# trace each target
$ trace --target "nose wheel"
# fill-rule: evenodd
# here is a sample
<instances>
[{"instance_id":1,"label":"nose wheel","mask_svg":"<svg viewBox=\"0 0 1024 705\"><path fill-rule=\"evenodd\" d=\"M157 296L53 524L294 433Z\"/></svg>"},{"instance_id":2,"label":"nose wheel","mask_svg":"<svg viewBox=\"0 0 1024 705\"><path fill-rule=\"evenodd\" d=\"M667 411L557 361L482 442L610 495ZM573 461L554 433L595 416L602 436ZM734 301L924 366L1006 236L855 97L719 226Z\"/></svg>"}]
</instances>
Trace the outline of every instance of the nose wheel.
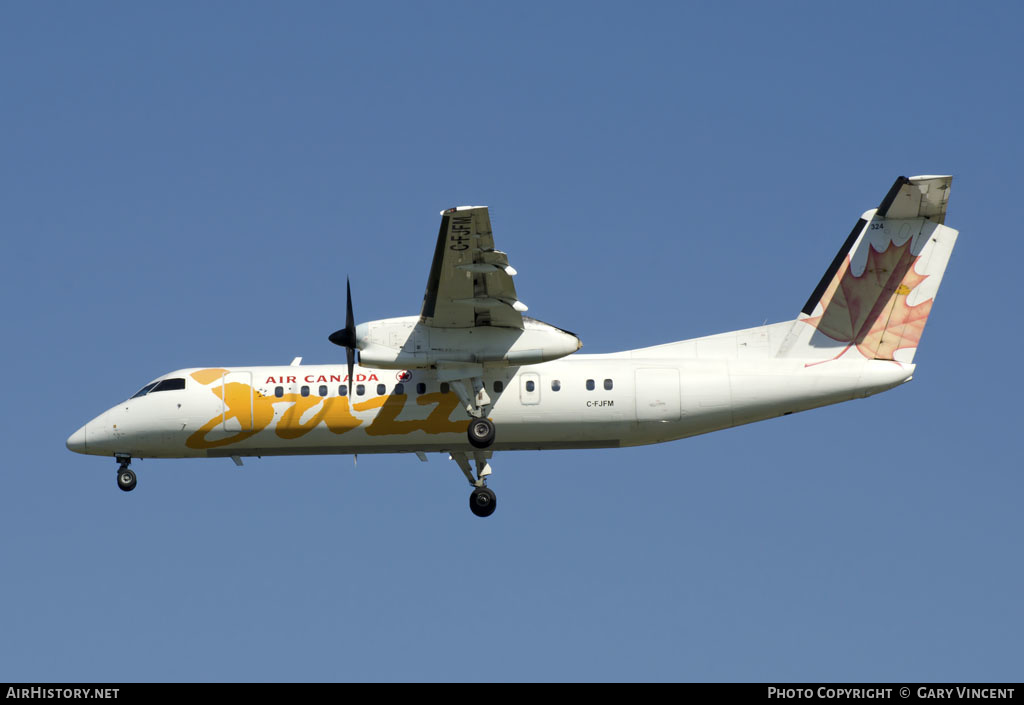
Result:
<instances>
[{"instance_id":1,"label":"nose wheel","mask_svg":"<svg viewBox=\"0 0 1024 705\"><path fill-rule=\"evenodd\" d=\"M127 492L131 491L136 487L137 481L136 475L128 466L130 459L120 463L117 476L117 483L119 488L123 491Z\"/></svg>"}]
</instances>

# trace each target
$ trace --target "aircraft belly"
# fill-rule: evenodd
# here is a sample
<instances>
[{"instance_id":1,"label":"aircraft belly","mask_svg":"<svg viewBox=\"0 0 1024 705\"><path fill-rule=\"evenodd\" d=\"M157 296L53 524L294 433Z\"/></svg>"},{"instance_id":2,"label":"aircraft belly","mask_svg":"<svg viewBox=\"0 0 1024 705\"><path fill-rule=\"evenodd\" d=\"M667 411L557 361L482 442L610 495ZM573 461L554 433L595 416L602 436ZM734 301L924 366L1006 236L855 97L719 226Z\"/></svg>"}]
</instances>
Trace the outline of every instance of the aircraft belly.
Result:
<instances>
[{"instance_id":1,"label":"aircraft belly","mask_svg":"<svg viewBox=\"0 0 1024 705\"><path fill-rule=\"evenodd\" d=\"M206 450L206 456L255 455L380 453L428 451L468 450L469 446L465 432L427 433L421 430L399 433L371 435L361 428L339 436L325 428L311 430L298 438L284 439L269 431L232 443L211 447ZM582 426L578 424L555 423L539 419L524 419L516 423L498 423L499 436L490 450L497 451L506 450L615 447L621 444L619 439L628 434L632 423L623 421Z\"/></svg>"}]
</instances>

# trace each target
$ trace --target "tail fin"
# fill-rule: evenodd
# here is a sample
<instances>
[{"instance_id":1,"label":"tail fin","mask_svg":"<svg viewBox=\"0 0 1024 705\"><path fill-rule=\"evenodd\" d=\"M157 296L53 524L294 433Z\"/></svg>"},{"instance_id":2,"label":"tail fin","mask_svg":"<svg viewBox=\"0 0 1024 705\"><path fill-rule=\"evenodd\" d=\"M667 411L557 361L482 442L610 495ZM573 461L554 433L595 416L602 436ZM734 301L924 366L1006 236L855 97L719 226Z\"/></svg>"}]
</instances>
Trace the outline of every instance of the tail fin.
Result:
<instances>
[{"instance_id":1,"label":"tail fin","mask_svg":"<svg viewBox=\"0 0 1024 705\"><path fill-rule=\"evenodd\" d=\"M899 177L878 208L863 214L802 310L778 353L782 357L822 361L851 357L912 362L958 233L944 224L952 176Z\"/></svg>"}]
</instances>

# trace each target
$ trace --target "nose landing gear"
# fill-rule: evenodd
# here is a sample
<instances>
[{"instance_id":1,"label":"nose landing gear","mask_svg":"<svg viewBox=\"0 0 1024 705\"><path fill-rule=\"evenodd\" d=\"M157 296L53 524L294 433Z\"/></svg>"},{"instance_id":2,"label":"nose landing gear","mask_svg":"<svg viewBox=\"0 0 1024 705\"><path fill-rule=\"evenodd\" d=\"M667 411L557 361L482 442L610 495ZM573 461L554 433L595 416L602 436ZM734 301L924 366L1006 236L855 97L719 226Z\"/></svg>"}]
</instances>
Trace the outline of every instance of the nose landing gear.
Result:
<instances>
[{"instance_id":1,"label":"nose landing gear","mask_svg":"<svg viewBox=\"0 0 1024 705\"><path fill-rule=\"evenodd\" d=\"M123 491L127 492L131 491L136 487L137 481L136 475L129 467L131 457L120 457L117 477L117 483L119 488Z\"/></svg>"}]
</instances>

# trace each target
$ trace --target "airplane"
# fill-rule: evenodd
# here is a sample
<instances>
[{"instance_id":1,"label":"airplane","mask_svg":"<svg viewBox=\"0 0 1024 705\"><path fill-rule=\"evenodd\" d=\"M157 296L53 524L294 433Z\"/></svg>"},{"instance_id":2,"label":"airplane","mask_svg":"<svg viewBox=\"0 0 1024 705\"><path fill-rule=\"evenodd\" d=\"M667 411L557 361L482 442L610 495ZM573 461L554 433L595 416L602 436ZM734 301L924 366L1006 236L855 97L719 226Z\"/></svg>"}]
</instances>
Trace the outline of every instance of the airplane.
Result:
<instances>
[{"instance_id":1,"label":"airplane","mask_svg":"<svg viewBox=\"0 0 1024 705\"><path fill-rule=\"evenodd\" d=\"M346 325L328 338L346 350L346 364L304 365L298 357L288 366L201 367L176 370L150 381L135 394L86 423L68 438L66 447L77 453L115 457L119 489L131 492L137 485L132 459L225 457L242 466L242 457L329 454L409 453L426 462L429 452L448 453L471 484L470 509L478 517L490 516L497 506L496 494L486 485L495 451L626 447L671 441L873 395L912 380L916 350L959 231L944 225L952 176L898 177L877 208L863 212L795 320L603 355L578 353L583 344L575 334L527 316L514 284L515 271L505 253L495 249L488 207L466 206L444 210L420 314L355 324L350 283L346 285Z\"/></svg>"}]
</instances>

